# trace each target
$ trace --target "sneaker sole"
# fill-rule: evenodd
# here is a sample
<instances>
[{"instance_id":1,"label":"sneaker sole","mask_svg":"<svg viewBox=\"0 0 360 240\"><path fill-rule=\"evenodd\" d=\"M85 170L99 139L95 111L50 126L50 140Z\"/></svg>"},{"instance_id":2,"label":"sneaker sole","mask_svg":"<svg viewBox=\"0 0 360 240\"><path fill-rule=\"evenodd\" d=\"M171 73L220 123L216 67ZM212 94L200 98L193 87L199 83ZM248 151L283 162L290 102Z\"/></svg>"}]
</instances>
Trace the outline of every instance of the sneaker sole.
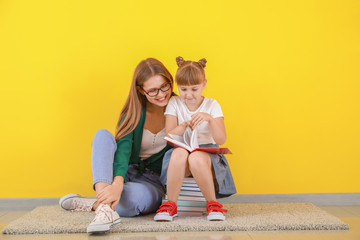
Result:
<instances>
[{"instance_id":1,"label":"sneaker sole","mask_svg":"<svg viewBox=\"0 0 360 240\"><path fill-rule=\"evenodd\" d=\"M154 221L161 222L169 222L174 220L172 219L178 216L178 214L176 214L172 215L174 216L166 215L158 215L158 214L154 216Z\"/></svg>"},{"instance_id":2,"label":"sneaker sole","mask_svg":"<svg viewBox=\"0 0 360 240\"><path fill-rule=\"evenodd\" d=\"M225 221L226 217L223 215L222 216L216 215L208 215L207 218L208 221Z\"/></svg>"},{"instance_id":3,"label":"sneaker sole","mask_svg":"<svg viewBox=\"0 0 360 240\"><path fill-rule=\"evenodd\" d=\"M87 233L96 233L105 232L109 231L111 227L120 223L121 221L121 219L119 218L112 223L104 224L97 224L92 225L90 224L87 228Z\"/></svg>"},{"instance_id":4,"label":"sneaker sole","mask_svg":"<svg viewBox=\"0 0 360 240\"><path fill-rule=\"evenodd\" d=\"M68 194L60 198L59 203L59 204L63 209L68 210L72 210L70 209L66 209L63 205L64 201L68 199L78 197L82 197L78 194Z\"/></svg>"}]
</instances>

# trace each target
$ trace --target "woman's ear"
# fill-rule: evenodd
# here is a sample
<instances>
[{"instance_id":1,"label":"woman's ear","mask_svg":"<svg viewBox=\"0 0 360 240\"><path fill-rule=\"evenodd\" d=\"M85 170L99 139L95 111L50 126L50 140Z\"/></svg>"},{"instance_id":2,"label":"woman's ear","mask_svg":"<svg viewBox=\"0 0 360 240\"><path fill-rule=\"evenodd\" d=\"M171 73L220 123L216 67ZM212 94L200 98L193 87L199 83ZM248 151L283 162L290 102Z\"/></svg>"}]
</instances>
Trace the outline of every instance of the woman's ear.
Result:
<instances>
[{"instance_id":1,"label":"woman's ear","mask_svg":"<svg viewBox=\"0 0 360 240\"><path fill-rule=\"evenodd\" d=\"M145 95L144 91L142 90L143 89L138 86L136 86L137 91L141 93L139 94Z\"/></svg>"}]
</instances>

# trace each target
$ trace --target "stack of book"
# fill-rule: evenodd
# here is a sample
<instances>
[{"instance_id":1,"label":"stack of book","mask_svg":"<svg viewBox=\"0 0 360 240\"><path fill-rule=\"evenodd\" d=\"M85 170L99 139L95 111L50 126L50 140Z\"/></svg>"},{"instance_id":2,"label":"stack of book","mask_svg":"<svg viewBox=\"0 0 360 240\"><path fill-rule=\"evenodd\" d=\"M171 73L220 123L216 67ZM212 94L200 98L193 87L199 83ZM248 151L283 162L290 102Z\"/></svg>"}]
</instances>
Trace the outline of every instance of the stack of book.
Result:
<instances>
[{"instance_id":1,"label":"stack of book","mask_svg":"<svg viewBox=\"0 0 360 240\"><path fill-rule=\"evenodd\" d=\"M198 186L194 178L188 177L189 178L184 178L184 179L180 192L177 203L177 208L179 216L180 215L201 215L206 212L206 200ZM165 195L163 202L167 201L167 195Z\"/></svg>"}]
</instances>

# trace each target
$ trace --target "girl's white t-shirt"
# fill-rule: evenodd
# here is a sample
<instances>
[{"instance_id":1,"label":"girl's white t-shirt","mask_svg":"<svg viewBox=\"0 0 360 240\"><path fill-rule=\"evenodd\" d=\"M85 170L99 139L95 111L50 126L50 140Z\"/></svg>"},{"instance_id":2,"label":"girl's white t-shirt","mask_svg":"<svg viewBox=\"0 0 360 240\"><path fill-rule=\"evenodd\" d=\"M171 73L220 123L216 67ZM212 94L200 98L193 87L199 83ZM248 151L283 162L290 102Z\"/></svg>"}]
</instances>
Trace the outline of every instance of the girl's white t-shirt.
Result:
<instances>
[{"instance_id":1,"label":"girl's white t-shirt","mask_svg":"<svg viewBox=\"0 0 360 240\"><path fill-rule=\"evenodd\" d=\"M165 115L172 115L178 118L178 124L181 124L182 122L191 120L191 116L199 112L203 112L209 114L214 118L224 117L220 104L216 100L209 98L204 97L203 101L197 110L193 111L189 110L186 105L183 101L179 96L174 96L170 99L166 108ZM211 129L208 122L204 121L201 125L198 126L198 138L199 145L202 144L216 143L212 136Z\"/></svg>"}]
</instances>

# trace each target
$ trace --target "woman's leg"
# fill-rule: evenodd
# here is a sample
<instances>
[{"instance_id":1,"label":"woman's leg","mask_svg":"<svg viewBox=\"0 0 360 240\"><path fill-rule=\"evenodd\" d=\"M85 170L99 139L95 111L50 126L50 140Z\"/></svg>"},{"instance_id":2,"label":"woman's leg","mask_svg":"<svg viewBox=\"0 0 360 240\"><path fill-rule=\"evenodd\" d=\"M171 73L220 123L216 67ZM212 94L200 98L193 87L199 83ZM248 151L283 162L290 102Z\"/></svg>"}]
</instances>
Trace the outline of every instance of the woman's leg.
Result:
<instances>
[{"instance_id":1,"label":"woman's leg","mask_svg":"<svg viewBox=\"0 0 360 240\"><path fill-rule=\"evenodd\" d=\"M145 181L141 182L129 182L125 183L119 204L116 205L115 209L121 217L133 217L141 214L145 214L154 213L158 208L161 205L162 197L164 194L164 190L161 185L155 185Z\"/></svg>"},{"instance_id":2,"label":"woman's leg","mask_svg":"<svg viewBox=\"0 0 360 240\"><path fill-rule=\"evenodd\" d=\"M117 147L116 142L114 137L108 130L104 129L99 129L96 133L93 139L92 144L91 160L91 164L93 179L93 187L97 194L108 185L112 184L113 178L113 167L114 155L116 151ZM98 204L96 202L93 207L93 211L97 208Z\"/></svg>"},{"instance_id":3,"label":"woman's leg","mask_svg":"<svg viewBox=\"0 0 360 240\"><path fill-rule=\"evenodd\" d=\"M92 144L91 160L91 164L93 179L93 187L97 193L107 186L111 184L113 180L113 164L114 156L117 146L114 138L112 134L108 131L104 129L99 129L96 133L93 139ZM67 210L80 211L87 211L96 210L97 206L96 199L92 198L86 198L81 196L77 194L69 194L62 197L59 202L60 206Z\"/></svg>"},{"instance_id":4,"label":"woman's leg","mask_svg":"<svg viewBox=\"0 0 360 240\"><path fill-rule=\"evenodd\" d=\"M207 201L216 201L215 191L214 184L212 169L212 164L210 156L205 152L197 151L192 153L191 153L188 159L189 167L192 174L204 196Z\"/></svg>"},{"instance_id":5,"label":"woman's leg","mask_svg":"<svg viewBox=\"0 0 360 240\"><path fill-rule=\"evenodd\" d=\"M180 148L176 148L172 153L169 165L167 172L167 192L168 200L176 203L178 198L183 180L185 175L188 175L189 171L185 171L188 169L188 165L187 161L189 154L187 150Z\"/></svg>"}]
</instances>

